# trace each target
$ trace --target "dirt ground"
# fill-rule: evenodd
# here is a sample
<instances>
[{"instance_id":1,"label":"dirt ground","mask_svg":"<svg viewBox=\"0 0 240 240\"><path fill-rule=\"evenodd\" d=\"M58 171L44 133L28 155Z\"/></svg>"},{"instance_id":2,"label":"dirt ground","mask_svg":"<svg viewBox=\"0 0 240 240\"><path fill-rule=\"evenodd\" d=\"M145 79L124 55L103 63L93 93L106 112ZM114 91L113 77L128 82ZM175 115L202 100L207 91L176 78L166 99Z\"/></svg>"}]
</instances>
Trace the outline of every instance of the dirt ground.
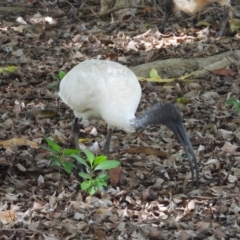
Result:
<instances>
[{"instance_id":1,"label":"dirt ground","mask_svg":"<svg viewBox=\"0 0 240 240\"><path fill-rule=\"evenodd\" d=\"M239 49L239 30L231 30L228 23L225 37L217 38L222 10L217 4L203 10L200 15L190 16L179 13L171 17L164 34L157 31L162 19L161 7L154 5L144 8L139 8L135 16L119 21L109 15L98 17L100 6L94 1L89 1L84 5L75 5L74 1L61 1L57 4L50 4L45 1L30 1L18 3L0 3L0 151L0 239L79 239L88 240L175 239L183 240L192 239L240 239L240 156L240 135L239 120L240 104L235 107L225 103L229 99L239 100L240 61L236 53ZM128 134L118 129L114 129L110 158L121 161L121 172L119 176L119 184L91 197L79 190L80 178L73 174L69 175L52 166L49 157L49 152L40 147L46 145L45 138L51 138L63 148L73 148L72 125L73 113L71 109L59 100L55 88L58 81L57 77L60 70L67 72L78 63L93 58L115 61L130 67L167 59L178 59L178 65L169 63L168 68L158 70L159 76L163 79L175 78L172 82L164 81L160 83L148 78L141 82L142 98L137 114L158 101L170 102L176 105L182 113L186 129L193 145L200 169L200 185L198 189L191 185L191 174L189 164L182 148L171 131L163 126L150 127L140 134ZM204 76L181 78L192 71L185 65L181 65L182 59L202 58L203 63L210 57L226 52L231 52L225 59L228 63L223 67L218 65ZM84 125L83 134L89 140L83 144L91 149L102 148L107 131L106 124L102 121L98 121L93 125ZM240 8L237 0L231 2L235 13L233 25L237 26ZM202 70L197 64L194 71Z\"/></svg>"}]
</instances>

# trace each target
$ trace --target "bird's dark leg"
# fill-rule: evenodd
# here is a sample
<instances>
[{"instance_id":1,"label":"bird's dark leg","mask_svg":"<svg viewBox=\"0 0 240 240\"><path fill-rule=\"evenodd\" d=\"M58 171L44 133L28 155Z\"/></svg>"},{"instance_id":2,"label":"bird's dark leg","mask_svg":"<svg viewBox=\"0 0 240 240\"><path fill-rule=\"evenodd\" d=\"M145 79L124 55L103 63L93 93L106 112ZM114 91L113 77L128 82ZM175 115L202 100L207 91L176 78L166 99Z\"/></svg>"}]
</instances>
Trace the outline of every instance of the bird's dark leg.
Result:
<instances>
[{"instance_id":1,"label":"bird's dark leg","mask_svg":"<svg viewBox=\"0 0 240 240\"><path fill-rule=\"evenodd\" d=\"M72 127L74 140L75 146L76 149L80 149L79 144L79 126L78 121L79 119L75 117L73 121ZM85 166L81 164L78 161L77 164L76 174L81 171L87 172L86 171Z\"/></svg>"},{"instance_id":2,"label":"bird's dark leg","mask_svg":"<svg viewBox=\"0 0 240 240\"><path fill-rule=\"evenodd\" d=\"M219 37L222 37L224 33L229 17L229 8L227 6L223 6L223 16L221 20L220 26Z\"/></svg>"},{"instance_id":3,"label":"bird's dark leg","mask_svg":"<svg viewBox=\"0 0 240 240\"><path fill-rule=\"evenodd\" d=\"M104 145L103 152L106 157L108 157L108 155L110 151L110 143L112 134L112 130L113 129L109 128L108 129L106 140ZM104 187L105 192L108 188L107 186L104 186ZM105 173L105 170L103 170L102 173Z\"/></svg>"},{"instance_id":4,"label":"bird's dark leg","mask_svg":"<svg viewBox=\"0 0 240 240\"><path fill-rule=\"evenodd\" d=\"M106 139L103 150L104 155L107 156L109 154L110 148L110 144L112 133L112 129L110 128L108 128L108 131Z\"/></svg>"},{"instance_id":5,"label":"bird's dark leg","mask_svg":"<svg viewBox=\"0 0 240 240\"><path fill-rule=\"evenodd\" d=\"M75 117L72 124L73 135L74 139L75 147L77 149L79 149L79 126L78 121L79 119Z\"/></svg>"},{"instance_id":6,"label":"bird's dark leg","mask_svg":"<svg viewBox=\"0 0 240 240\"><path fill-rule=\"evenodd\" d=\"M174 5L173 0L166 0L164 8L165 14L164 12L164 17L162 23L162 24L159 30L160 30L161 33L163 33L165 29L166 25L166 23L167 23L170 16L171 15L173 10L172 10Z\"/></svg>"}]
</instances>

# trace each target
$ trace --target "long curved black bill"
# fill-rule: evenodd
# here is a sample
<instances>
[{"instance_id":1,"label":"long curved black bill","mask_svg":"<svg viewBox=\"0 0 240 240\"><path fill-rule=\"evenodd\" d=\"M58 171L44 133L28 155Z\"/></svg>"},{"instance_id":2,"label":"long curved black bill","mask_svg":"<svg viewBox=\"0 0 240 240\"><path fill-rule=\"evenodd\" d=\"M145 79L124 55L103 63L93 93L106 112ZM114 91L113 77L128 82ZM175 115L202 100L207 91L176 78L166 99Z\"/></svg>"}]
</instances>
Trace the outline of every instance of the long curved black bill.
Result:
<instances>
[{"instance_id":1,"label":"long curved black bill","mask_svg":"<svg viewBox=\"0 0 240 240\"><path fill-rule=\"evenodd\" d=\"M185 151L190 165L192 176L192 183L194 186L194 168L196 173L196 187L198 187L199 181L199 172L196 157L193 150L192 145L186 132L184 125L183 125L181 116L179 111L173 104L169 103L164 103L160 102L147 109L142 115L136 118L132 122L132 126L137 130L143 129L149 125L163 124L169 128L174 132Z\"/></svg>"},{"instance_id":2,"label":"long curved black bill","mask_svg":"<svg viewBox=\"0 0 240 240\"><path fill-rule=\"evenodd\" d=\"M194 170L195 168L196 176L196 184L195 186L198 187L199 183L199 171L197 162L196 158L192 145L184 127L182 123L180 122L178 122L169 127L175 134L183 147L186 154L187 155L191 170L192 178L192 184L194 185Z\"/></svg>"}]
</instances>

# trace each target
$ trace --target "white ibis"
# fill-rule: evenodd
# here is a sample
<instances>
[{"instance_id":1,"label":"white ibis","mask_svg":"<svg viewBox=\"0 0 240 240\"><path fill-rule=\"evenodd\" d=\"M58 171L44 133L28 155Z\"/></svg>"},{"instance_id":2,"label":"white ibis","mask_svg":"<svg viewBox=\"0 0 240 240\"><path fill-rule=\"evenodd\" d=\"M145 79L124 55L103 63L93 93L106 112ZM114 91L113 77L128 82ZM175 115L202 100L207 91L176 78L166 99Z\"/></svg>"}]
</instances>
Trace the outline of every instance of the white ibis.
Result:
<instances>
[{"instance_id":1,"label":"white ibis","mask_svg":"<svg viewBox=\"0 0 240 240\"><path fill-rule=\"evenodd\" d=\"M64 76L59 85L58 93L63 102L69 106L74 112L75 117L73 123L73 134L76 148L79 148L78 135L79 132L78 119L102 119L108 124L108 132L103 151L106 156L109 152L110 142L113 128L115 127L123 130L127 132L134 132L142 130L149 125L164 124L173 131L182 145L187 155L191 170L192 176L192 182L194 185L194 167L196 174L196 185L197 187L199 177L197 161L191 143L183 125L181 117L179 112L175 106L169 103L159 103L147 109L143 114L138 117L135 116L141 97L141 88L138 79L132 71L126 67L118 63L104 60L87 60L77 65Z\"/></svg>"},{"instance_id":2,"label":"white ibis","mask_svg":"<svg viewBox=\"0 0 240 240\"><path fill-rule=\"evenodd\" d=\"M223 6L223 16L221 21L221 25L219 33L219 37L221 37L224 33L225 29L228 19L229 14L228 11L228 7L230 7L230 0L165 0L165 13L163 21L160 30L162 32L164 32L165 27L168 20L170 16L173 12L180 11L184 12L188 14L194 14L198 12L205 6L210 3L218 3Z\"/></svg>"}]
</instances>

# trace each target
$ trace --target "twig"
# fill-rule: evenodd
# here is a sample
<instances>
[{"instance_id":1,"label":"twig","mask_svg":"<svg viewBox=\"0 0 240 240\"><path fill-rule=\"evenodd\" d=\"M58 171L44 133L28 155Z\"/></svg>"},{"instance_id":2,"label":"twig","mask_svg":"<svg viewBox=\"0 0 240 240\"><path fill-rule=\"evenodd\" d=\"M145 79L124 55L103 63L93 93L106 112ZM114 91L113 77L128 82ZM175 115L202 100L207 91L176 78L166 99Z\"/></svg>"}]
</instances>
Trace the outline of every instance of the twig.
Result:
<instances>
[{"instance_id":1,"label":"twig","mask_svg":"<svg viewBox=\"0 0 240 240\"><path fill-rule=\"evenodd\" d=\"M112 13L123 9L130 8L137 8L142 9L146 7L144 6L140 6L130 5L128 6L122 6L114 8L112 8L103 12L96 14L91 14L83 16L81 16L81 18L96 17L100 17L111 14Z\"/></svg>"}]
</instances>

